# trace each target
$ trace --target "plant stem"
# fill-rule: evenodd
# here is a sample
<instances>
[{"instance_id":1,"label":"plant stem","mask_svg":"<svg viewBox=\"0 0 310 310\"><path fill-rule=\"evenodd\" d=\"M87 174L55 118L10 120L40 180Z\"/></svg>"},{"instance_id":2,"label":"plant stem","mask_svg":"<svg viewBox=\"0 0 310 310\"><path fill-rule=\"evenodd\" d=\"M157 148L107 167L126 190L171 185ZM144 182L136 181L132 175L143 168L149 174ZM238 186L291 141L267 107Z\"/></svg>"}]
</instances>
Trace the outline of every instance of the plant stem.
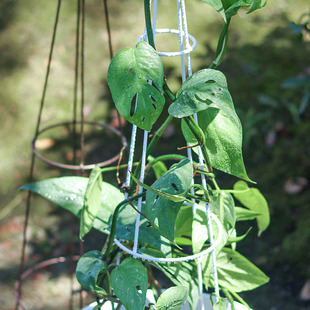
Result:
<instances>
[{"instance_id":1,"label":"plant stem","mask_svg":"<svg viewBox=\"0 0 310 310\"><path fill-rule=\"evenodd\" d=\"M109 256L113 243L116 229L116 225L118 213L121 207L125 204L135 200L136 199L145 195L145 193L141 193L141 194L136 195L126 199L119 203L115 209L113 215L112 221L111 230L107 247L104 254L102 252L102 256L105 258Z\"/></svg>"},{"instance_id":2,"label":"plant stem","mask_svg":"<svg viewBox=\"0 0 310 310\"><path fill-rule=\"evenodd\" d=\"M228 290L229 289L223 288L222 289L222 290L225 295L228 299L231 305L231 309L234 310L235 310L233 297L232 296Z\"/></svg>"},{"instance_id":3,"label":"plant stem","mask_svg":"<svg viewBox=\"0 0 310 310\"><path fill-rule=\"evenodd\" d=\"M150 0L144 0L144 4L145 20L146 27L148 40L150 45L156 50L155 45L154 38L151 21L150 6Z\"/></svg>"},{"instance_id":4,"label":"plant stem","mask_svg":"<svg viewBox=\"0 0 310 310\"><path fill-rule=\"evenodd\" d=\"M210 166L209 165L209 161L207 152L205 144L205 136L203 132L196 122L192 116L188 116L183 118L192 132L195 137L196 138L198 143L201 148L202 154L204 158L204 160L208 167L210 173L212 170Z\"/></svg>"},{"instance_id":5,"label":"plant stem","mask_svg":"<svg viewBox=\"0 0 310 310\"><path fill-rule=\"evenodd\" d=\"M127 168L128 166L128 164L124 164L117 167L117 166L108 167L104 168L101 168L101 171L102 173L107 172L114 171L118 169L118 168L120 169ZM140 163L137 162L133 163L133 166L138 166L138 164Z\"/></svg>"},{"instance_id":6,"label":"plant stem","mask_svg":"<svg viewBox=\"0 0 310 310\"><path fill-rule=\"evenodd\" d=\"M151 166L155 164L160 161L171 160L179 160L179 161L185 158L184 157L183 155L175 154L169 154L165 155L159 156L154 159L148 163L148 166Z\"/></svg>"},{"instance_id":7,"label":"plant stem","mask_svg":"<svg viewBox=\"0 0 310 310\"><path fill-rule=\"evenodd\" d=\"M171 101L172 102L176 101L176 97L170 89L165 80L164 79L163 89L168 97Z\"/></svg>"},{"instance_id":8,"label":"plant stem","mask_svg":"<svg viewBox=\"0 0 310 310\"><path fill-rule=\"evenodd\" d=\"M244 299L243 299L235 292L231 291L227 289L230 294L241 303L245 306L246 306L248 310L249 310L251 309L247 303L246 303Z\"/></svg>"}]
</instances>

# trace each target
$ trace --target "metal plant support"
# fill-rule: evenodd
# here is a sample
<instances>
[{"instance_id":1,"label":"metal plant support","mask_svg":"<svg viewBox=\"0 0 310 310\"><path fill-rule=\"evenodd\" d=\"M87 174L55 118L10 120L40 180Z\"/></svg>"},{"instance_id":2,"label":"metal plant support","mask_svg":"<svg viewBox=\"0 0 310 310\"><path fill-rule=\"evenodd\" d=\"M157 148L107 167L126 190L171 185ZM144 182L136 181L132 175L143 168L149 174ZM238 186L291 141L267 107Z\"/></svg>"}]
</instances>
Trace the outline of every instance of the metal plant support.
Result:
<instances>
[{"instance_id":1,"label":"metal plant support","mask_svg":"<svg viewBox=\"0 0 310 310\"><path fill-rule=\"evenodd\" d=\"M212 260L215 294L219 295L218 279L217 275L216 264L215 249L222 237L223 231L220 223L217 217L210 211L208 203L205 204L204 212L206 212L208 224L208 231L210 238L210 247L197 254L176 258L162 258L154 257L140 253L138 248L140 215L143 197L138 198L138 210L136 219L134 243L132 251L130 250L121 243L116 237L114 242L124 251L135 257L150 261L159 262L176 262L193 260L197 260L198 272L198 277L200 292L202 297L202 278L199 258L205 255L212 255ZM158 1L154 0L153 5L153 15L152 19L154 39L155 42L156 34L162 33L177 34L179 39L179 50L175 52L157 52L159 56L166 57L180 57L182 72L182 82L184 83L186 79L192 75L191 60L190 54L195 48L197 44L196 39L188 33L188 29L186 17L185 0L176 0L178 21L178 29L157 29L156 25L157 9ZM125 185L129 187L130 183L136 145L137 126L133 124L131 139L127 173L126 181ZM141 172L140 177L140 182L144 183L144 172L146 165L146 153L148 142L148 131L144 131L143 135L142 156ZM217 239L213 241L212 220L217 225L219 233ZM200 147L198 147L198 156L200 167L203 170L204 161ZM201 173L201 183L204 188L207 189L206 177ZM147 33L146 30L139 38L138 42L143 40L147 41ZM193 161L191 148L187 148L189 161ZM193 213L195 213L197 208L202 208L196 203L193 208ZM138 194L142 193L143 189L140 185ZM196 122L198 122L196 113L194 116ZM125 193L125 199L128 199L128 193Z\"/></svg>"},{"instance_id":2,"label":"metal plant support","mask_svg":"<svg viewBox=\"0 0 310 310\"><path fill-rule=\"evenodd\" d=\"M62 2L62 0L58 0L55 19L52 36L44 85L41 99L34 137L31 143L32 152L29 182L32 182L34 178L35 159L37 158L51 166L56 168L68 170L82 175L84 171L92 169L96 165L103 167L116 162L121 154L117 154L110 159L103 162L91 164L85 164L85 145L84 130L85 125L102 128L107 131L111 131L115 136L119 138L123 147L127 145L126 140L123 135L122 131L103 123L87 121L84 116L84 104L85 100L84 89L84 60L85 38L85 0L77 0L76 39L75 54L73 106L72 120L67 122L59 122L50 126L40 129L49 78L53 55ZM26 252L26 247L28 243L27 235L31 205L31 191L29 191L27 196L23 236L23 240L21 257L19 275L15 288L16 305L15 309L20 309L28 310L22 299L22 289L23 281L34 272L51 265L70 261L71 269L72 275L74 271L74 263L81 256L74 255L74 217L72 214L71 227L70 257L63 257L53 258L39 263L25 270ZM47 132L53 128L66 126L71 128L72 136L73 159L71 164L66 164L59 162L53 161L41 155L36 149L36 141L43 132ZM110 60L113 56L107 2L103 0L108 38ZM73 309L73 288L71 283L71 295L69 303L69 309ZM80 147L78 148L76 143L78 130L80 135ZM79 93L81 105L79 108L82 113L78 117L78 101ZM77 162L77 151L81 152L80 163ZM82 297L80 294L80 309L83 305ZM80 244L80 255L82 254L82 247ZM78 88L78 81L80 86Z\"/></svg>"}]
</instances>

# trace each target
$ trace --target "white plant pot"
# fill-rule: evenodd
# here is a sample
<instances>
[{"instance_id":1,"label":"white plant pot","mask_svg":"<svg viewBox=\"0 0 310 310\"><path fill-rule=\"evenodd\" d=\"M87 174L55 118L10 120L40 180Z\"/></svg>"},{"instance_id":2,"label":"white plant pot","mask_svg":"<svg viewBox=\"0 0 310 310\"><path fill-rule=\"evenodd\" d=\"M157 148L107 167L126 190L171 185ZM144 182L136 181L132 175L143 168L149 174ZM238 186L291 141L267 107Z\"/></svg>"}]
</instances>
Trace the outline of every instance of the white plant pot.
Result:
<instances>
[{"instance_id":1,"label":"white plant pot","mask_svg":"<svg viewBox=\"0 0 310 310\"><path fill-rule=\"evenodd\" d=\"M200 300L197 305L196 310L212 310L212 304L210 300L210 295L204 293L203 296L203 302L204 306L202 307ZM147 299L146 303L147 307L150 303L155 303L155 302L152 290L148 290L147 293ZM234 305L236 310L247 310L247 307L235 301ZM101 310L112 310L112 303L110 302L106 302L101 308ZM93 309L97 304L97 302L93 302L93 303L82 309L83 310L93 310ZM190 307L188 302L186 302L184 306L183 305L182 310L190 310ZM230 303L227 303L227 310L231 310L231 306ZM115 310L118 304L114 302L114 308ZM124 306L121 306L120 310L126 310Z\"/></svg>"}]
</instances>

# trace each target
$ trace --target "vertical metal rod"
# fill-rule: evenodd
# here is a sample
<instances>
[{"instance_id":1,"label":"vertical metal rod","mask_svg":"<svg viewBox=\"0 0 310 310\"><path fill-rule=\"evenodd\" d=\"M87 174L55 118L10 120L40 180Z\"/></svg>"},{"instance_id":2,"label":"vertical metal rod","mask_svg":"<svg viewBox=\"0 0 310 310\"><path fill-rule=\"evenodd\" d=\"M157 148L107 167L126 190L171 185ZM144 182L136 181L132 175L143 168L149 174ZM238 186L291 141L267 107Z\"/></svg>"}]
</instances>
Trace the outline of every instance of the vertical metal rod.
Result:
<instances>
[{"instance_id":1,"label":"vertical metal rod","mask_svg":"<svg viewBox=\"0 0 310 310\"><path fill-rule=\"evenodd\" d=\"M27 235L29 220L31 202L31 198L32 194L29 190L27 197L25 215L25 220L23 234L23 242L22 246L20 266L18 278L17 298L15 308L17 310L19 309L19 300L21 299L22 289L22 274L24 270L25 266L25 253L28 241L27 239ZM58 0L58 3L56 11L56 15L54 25L52 38L51 42L49 55L47 68L43 90L40 105L36 126L35 132L35 136L37 136L39 131L41 120L42 113L44 104L47 87L49 76L51 64L53 54L55 41L61 5L61 0ZM31 161L30 174L29 178L29 182L33 181L34 168L35 160L35 156L32 152Z\"/></svg>"},{"instance_id":2,"label":"vertical metal rod","mask_svg":"<svg viewBox=\"0 0 310 310\"><path fill-rule=\"evenodd\" d=\"M84 170L83 167L85 162L84 145L84 126L85 124L84 107L85 98L84 93L84 63L85 59L84 55L85 51L84 52L85 46L85 0L82 0L81 15L82 13L81 36L81 143L80 147L81 149L81 164L80 162L81 167L81 171L83 174Z\"/></svg>"}]
</instances>

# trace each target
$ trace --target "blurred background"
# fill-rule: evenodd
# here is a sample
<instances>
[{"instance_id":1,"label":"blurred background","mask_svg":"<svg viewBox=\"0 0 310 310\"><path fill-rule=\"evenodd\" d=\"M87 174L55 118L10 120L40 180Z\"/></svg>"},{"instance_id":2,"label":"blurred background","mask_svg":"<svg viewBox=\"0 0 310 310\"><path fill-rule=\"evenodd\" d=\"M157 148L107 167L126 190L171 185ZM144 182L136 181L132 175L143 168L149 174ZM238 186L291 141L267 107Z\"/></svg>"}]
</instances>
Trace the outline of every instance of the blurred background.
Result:
<instances>
[{"instance_id":1,"label":"blurred background","mask_svg":"<svg viewBox=\"0 0 310 310\"><path fill-rule=\"evenodd\" d=\"M268 200L271 214L271 226L257 239L257 230L253 223L247 223L239 228L241 233L246 231L250 224L254 226L248 237L238 245L238 250L256 264L271 278L270 283L252 292L241 294L253 308L263 310L310 309L310 134L310 25L310 6L308 0L277 0L268 2L266 7L249 15L243 9L232 19L226 56L219 68L227 77L228 85L244 130L244 157L248 173ZM18 191L19 187L29 181L31 154L30 144L34 134L41 99L57 5L57 1L23 0L0 0L0 140L0 309L14 309L15 302L13 289L18 273L22 239L26 194ZM117 121L106 80L110 60L103 4L101 0L90 0L86 4L85 55L85 116L87 120L116 125ZM60 15L51 70L42 117L42 128L59 122L71 120L74 82L76 10L76 0L63 0ZM68 249L70 215L42 199L35 197L32 202L28 234L30 239L27 249L27 264L66 254ZM193 72L209 66L212 61L223 22L219 14L212 8L198 0L186 1L189 32L197 38L198 46L192 54ZM114 53L125 47L133 47L144 28L143 1L133 0L120 0L108 2ZM67 299L68 277L58 270L45 274L35 274L25 285L28 309L61 309ZM69 163L72 158L70 141L63 138L67 129L60 127L39 136L36 147L43 156ZM117 154L121 147L119 137L86 130L88 162L102 161ZM158 28L177 28L176 1L159 1ZM165 152L177 152L176 147L185 145L176 120L170 127L155 155ZM181 85L180 58L163 59L168 84L175 92ZM37 159L34 174L35 181L70 173L52 168ZM177 36L160 35L156 38L158 51L175 51L178 47ZM221 185L229 187L235 180L221 175ZM100 237L95 234L85 240L96 245L100 244ZM116 184L115 172L105 175L105 180ZM129 140L130 125L126 124L124 130Z\"/></svg>"}]
</instances>

